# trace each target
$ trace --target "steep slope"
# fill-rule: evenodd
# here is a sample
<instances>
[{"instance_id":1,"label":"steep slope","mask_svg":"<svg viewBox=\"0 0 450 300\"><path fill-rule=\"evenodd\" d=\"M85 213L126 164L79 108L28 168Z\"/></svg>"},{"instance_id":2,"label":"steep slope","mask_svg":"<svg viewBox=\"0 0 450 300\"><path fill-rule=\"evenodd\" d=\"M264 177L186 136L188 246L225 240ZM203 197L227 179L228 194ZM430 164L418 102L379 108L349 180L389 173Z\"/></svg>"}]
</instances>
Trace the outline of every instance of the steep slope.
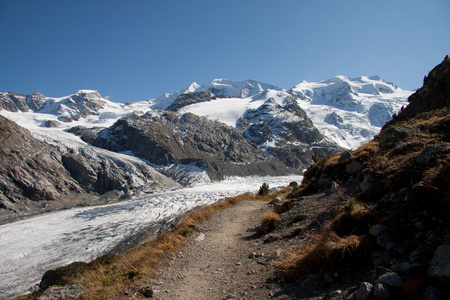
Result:
<instances>
[{"instance_id":1,"label":"steep slope","mask_svg":"<svg viewBox=\"0 0 450 300\"><path fill-rule=\"evenodd\" d=\"M199 179L198 175L192 178L186 172L205 173L208 177L202 180L220 180L227 176L272 175L279 175L288 174L297 171L288 168L276 159L268 157L261 151L253 145L237 130L222 123L214 121L188 113L182 114L166 111L152 111L140 116L136 115L118 120L114 125L109 128L101 130L89 130L85 128L76 128L70 131L81 135L82 139L96 146L116 151L131 151L137 156L141 157L158 166L165 172L180 179L184 177L183 184L190 184Z\"/></svg>"},{"instance_id":2,"label":"steep slope","mask_svg":"<svg viewBox=\"0 0 450 300\"><path fill-rule=\"evenodd\" d=\"M256 109L249 109L245 113L237 122L237 128L243 131L244 136L256 144L266 152L284 162L287 166L299 169L304 169L313 162L312 158L315 154L326 155L333 153L339 152L340 148L334 143L326 139L315 127L304 111L298 106L296 97L292 96L287 96L283 101L281 105L276 102L274 98L270 98L262 105Z\"/></svg>"},{"instance_id":3,"label":"steep slope","mask_svg":"<svg viewBox=\"0 0 450 300\"><path fill-rule=\"evenodd\" d=\"M113 200L124 194L129 195L144 191L175 188L180 185L160 174L146 163L133 157L126 156L95 148L79 141L70 140L66 141L56 133L45 135L36 135L40 140L33 137L30 132L5 118L0 115L0 141L2 146L0 150L0 215L7 214L13 212L30 213L77 205L83 205L98 204ZM112 191L118 192L102 198L98 196Z\"/></svg>"},{"instance_id":4,"label":"steep slope","mask_svg":"<svg viewBox=\"0 0 450 300\"><path fill-rule=\"evenodd\" d=\"M450 57L447 55L441 64L435 67L428 75L424 77L424 82L422 87L409 97L408 101L410 104L395 117L392 121L387 124L387 126L409 119L419 114L441 108L450 105L450 78L449 74L450 64Z\"/></svg>"},{"instance_id":5,"label":"steep slope","mask_svg":"<svg viewBox=\"0 0 450 300\"><path fill-rule=\"evenodd\" d=\"M0 116L0 140L1 144L0 153L0 208L16 211L25 210L34 203L30 201L54 200L71 192L81 192L82 188L77 181L72 178L69 173L63 166L61 155L54 149L48 145L38 141L33 138L28 131L18 126L14 123L5 118Z\"/></svg>"},{"instance_id":6,"label":"steep slope","mask_svg":"<svg viewBox=\"0 0 450 300\"><path fill-rule=\"evenodd\" d=\"M322 133L343 148L354 149L373 138L380 130L383 125L391 119L393 115L400 111L402 107L407 105L407 99L411 92L402 90L391 83L387 83L377 76L369 77L362 77L350 79L344 76L338 76L328 80L317 82L302 82L289 91L299 96L299 105L304 109L315 125Z\"/></svg>"},{"instance_id":7,"label":"steep slope","mask_svg":"<svg viewBox=\"0 0 450 300\"><path fill-rule=\"evenodd\" d=\"M370 142L353 151L327 157L310 167L304 174L303 185L289 196L294 206L308 196L323 194L333 196L341 194L342 208L328 211L328 220L321 220L326 225L319 230L320 237L308 245L302 244L290 253L280 267L281 275L288 279L299 281L304 285L311 285L307 278L317 276L316 282L327 281L327 274L339 273L339 278L329 280L336 283L332 290L343 289L348 298L367 299L380 297L384 299L447 299L450 294L450 257L449 236L450 220L448 216L450 209L450 141L449 137L450 107L446 101L449 97L450 60L447 56L444 61L430 72L422 88L410 97L411 103ZM345 281L349 280L357 281L354 289L345 288Z\"/></svg>"}]
</instances>

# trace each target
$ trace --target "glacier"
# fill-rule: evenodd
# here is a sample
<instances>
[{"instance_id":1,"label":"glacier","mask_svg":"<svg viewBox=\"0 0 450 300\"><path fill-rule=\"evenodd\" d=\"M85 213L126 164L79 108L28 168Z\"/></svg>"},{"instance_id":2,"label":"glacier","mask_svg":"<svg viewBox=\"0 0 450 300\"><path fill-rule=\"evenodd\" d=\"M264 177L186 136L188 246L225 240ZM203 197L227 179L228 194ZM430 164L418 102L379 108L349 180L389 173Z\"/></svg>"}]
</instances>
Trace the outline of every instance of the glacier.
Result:
<instances>
[{"instance_id":1,"label":"glacier","mask_svg":"<svg viewBox=\"0 0 450 300\"><path fill-rule=\"evenodd\" d=\"M266 177L228 178L221 182L202 184L167 192L161 192L137 197L123 202L100 206L68 209L44 214L0 226L0 285L0 299L5 299L32 291L39 282L43 274L47 271L77 261L87 262L112 251L121 244L126 243L130 238L147 230L152 227L163 227L177 216L195 207L216 202L221 199L247 192L256 193L260 185L265 182L272 188L284 187L293 181L301 182L303 176L297 175L292 176Z\"/></svg>"}]
</instances>

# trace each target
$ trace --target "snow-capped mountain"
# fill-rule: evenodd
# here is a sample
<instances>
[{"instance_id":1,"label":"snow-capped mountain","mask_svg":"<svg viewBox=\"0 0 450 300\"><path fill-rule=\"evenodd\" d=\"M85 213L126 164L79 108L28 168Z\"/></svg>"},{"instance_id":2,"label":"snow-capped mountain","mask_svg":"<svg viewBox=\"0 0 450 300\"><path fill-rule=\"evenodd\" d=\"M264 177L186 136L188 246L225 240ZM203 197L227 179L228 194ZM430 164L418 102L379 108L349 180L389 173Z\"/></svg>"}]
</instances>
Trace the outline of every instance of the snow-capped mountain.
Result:
<instances>
[{"instance_id":1,"label":"snow-capped mountain","mask_svg":"<svg viewBox=\"0 0 450 300\"><path fill-rule=\"evenodd\" d=\"M369 140L380 131L381 127L392 118L392 116L400 111L402 107L406 107L408 103L407 99L413 92L405 91L391 83L386 82L377 76L369 77L362 77L350 79L344 76L338 76L328 80L317 82L302 82L291 89L290 93L297 95L299 99L299 105L304 109L315 125L322 133L342 147L355 149Z\"/></svg>"},{"instance_id":2,"label":"snow-capped mountain","mask_svg":"<svg viewBox=\"0 0 450 300\"><path fill-rule=\"evenodd\" d=\"M205 84L192 83L187 89L171 94L167 94L155 100L150 100L152 108L176 110L184 113L189 112L212 119L221 121L236 128L238 120L249 110L257 109L269 99L273 99L278 104L282 106L286 99L295 96L299 105L323 135L343 148L356 148L369 140L380 131L381 127L395 114L408 104L407 99L412 92L403 90L391 83L386 82L377 76L355 78L351 79L344 76L337 76L328 80L317 82L308 82L304 81L289 90L285 90L271 85L249 80L241 82L235 82L225 79L217 79Z\"/></svg>"},{"instance_id":3,"label":"snow-capped mountain","mask_svg":"<svg viewBox=\"0 0 450 300\"><path fill-rule=\"evenodd\" d=\"M79 125L104 126L110 126L118 119L134 112L139 111L143 113L150 110L150 103L146 101L122 104L110 101L104 98L98 91L90 90L79 90L77 93L60 98L48 97L36 92L31 95L26 95L9 92L0 92L0 112L3 108L2 115L9 117L20 125L28 129L33 129L45 127L51 127L68 128Z\"/></svg>"},{"instance_id":4,"label":"snow-capped mountain","mask_svg":"<svg viewBox=\"0 0 450 300\"><path fill-rule=\"evenodd\" d=\"M411 94L377 77L363 77L350 79L341 75L326 81L316 82L302 82L289 90L251 80L236 82L225 79L217 79L205 84L192 83L188 88L150 100L125 104L112 102L102 97L98 91L81 90L74 94L62 98L47 97L39 93L25 95L8 92L0 92L0 114L31 131L32 137L52 147L56 154L50 155L58 158L55 164L62 168L73 186L79 185L79 190L92 191L101 194L115 189L127 194L152 190L155 182L161 182L160 186L176 186L176 182L170 182L162 175L156 175L158 171L181 184L190 184L200 181L221 180L227 176L270 175L283 175L289 172L300 172L313 162L315 154L325 155L341 151L345 148L355 148L378 133L382 126L407 103L407 97ZM5 166L3 175L11 179L9 166ZM6 150L3 161L10 156ZM3 207L12 206L5 201Z\"/></svg>"},{"instance_id":5,"label":"snow-capped mountain","mask_svg":"<svg viewBox=\"0 0 450 300\"><path fill-rule=\"evenodd\" d=\"M167 93L154 100L148 100L152 103L151 107L154 109L159 109L166 110L181 94L187 94L203 92L209 92L218 97L219 98L245 98L250 97L270 89L271 90L282 90L280 88L267 84L251 80L246 80L241 82L237 82L226 79L215 79L210 82L205 84L198 84L197 82L193 82L190 86L183 90L172 93Z\"/></svg>"}]
</instances>

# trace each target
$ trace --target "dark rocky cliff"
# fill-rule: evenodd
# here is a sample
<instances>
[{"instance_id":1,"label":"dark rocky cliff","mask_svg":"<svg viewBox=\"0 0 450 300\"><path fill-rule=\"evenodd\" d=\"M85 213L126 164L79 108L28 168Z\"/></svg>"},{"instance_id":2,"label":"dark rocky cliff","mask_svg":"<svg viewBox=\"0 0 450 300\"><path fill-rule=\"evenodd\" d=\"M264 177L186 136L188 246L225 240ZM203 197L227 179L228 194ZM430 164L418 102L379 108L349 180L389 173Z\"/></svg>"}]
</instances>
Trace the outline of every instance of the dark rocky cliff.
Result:
<instances>
[{"instance_id":1,"label":"dark rocky cliff","mask_svg":"<svg viewBox=\"0 0 450 300\"><path fill-rule=\"evenodd\" d=\"M441 63L434 68L428 75L424 77L424 85L408 98L410 104L405 108L391 121L385 125L388 126L408 119L422 113L427 112L450 105L450 59L448 54Z\"/></svg>"},{"instance_id":2,"label":"dark rocky cliff","mask_svg":"<svg viewBox=\"0 0 450 300\"><path fill-rule=\"evenodd\" d=\"M81 134L82 139L94 145L114 151L131 151L136 155L143 158L156 165L165 166L173 164L191 164L205 170L211 179L216 180L222 179L226 176L275 175L289 174L298 171L288 168L276 158L269 157L243 136L238 130L217 121L213 121L190 113L180 115L174 112L166 111L154 111L140 116L135 116L121 119L109 128L98 131L77 128L71 131Z\"/></svg>"},{"instance_id":3,"label":"dark rocky cliff","mask_svg":"<svg viewBox=\"0 0 450 300\"><path fill-rule=\"evenodd\" d=\"M0 214L6 211L26 212L30 213L35 211L72 206L79 204L88 205L102 203L98 196L112 191L116 191L126 194L131 194L142 189L160 188L173 188L179 186L175 182L160 174L146 163L109 153L96 151L89 146L79 151L62 147L58 149L36 139L25 129L0 115Z\"/></svg>"}]
</instances>

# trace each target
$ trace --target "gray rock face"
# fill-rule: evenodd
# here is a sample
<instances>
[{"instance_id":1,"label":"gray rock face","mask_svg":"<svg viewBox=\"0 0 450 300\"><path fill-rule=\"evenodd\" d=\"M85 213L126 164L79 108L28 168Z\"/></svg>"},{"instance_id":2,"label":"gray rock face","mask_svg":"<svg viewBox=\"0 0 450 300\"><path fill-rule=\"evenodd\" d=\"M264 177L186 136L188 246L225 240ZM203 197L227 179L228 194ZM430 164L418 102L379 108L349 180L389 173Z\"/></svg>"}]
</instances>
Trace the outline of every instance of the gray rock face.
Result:
<instances>
[{"instance_id":1,"label":"gray rock face","mask_svg":"<svg viewBox=\"0 0 450 300\"><path fill-rule=\"evenodd\" d=\"M9 92L0 92L0 109L3 109L8 111L15 112L21 111L24 112L29 111L28 104L27 106L26 99L27 95L13 93Z\"/></svg>"},{"instance_id":2,"label":"gray rock face","mask_svg":"<svg viewBox=\"0 0 450 300\"><path fill-rule=\"evenodd\" d=\"M288 168L276 159L269 157L249 141L237 130L222 123L188 113L182 115L175 112L163 111L153 111L140 116L135 116L121 119L109 128L99 131L77 128L70 131L80 134L83 140L93 145L114 151L131 151L136 155L145 159L156 165L164 166L173 165L194 165L205 171L212 180L219 180L227 176L272 175L279 175L291 173L296 171Z\"/></svg>"},{"instance_id":3,"label":"gray rock face","mask_svg":"<svg viewBox=\"0 0 450 300\"><path fill-rule=\"evenodd\" d=\"M19 211L25 208L28 201L53 200L70 191L80 192L82 189L76 180L74 180L62 165L61 155L50 146L34 139L27 130L20 127L16 124L0 116L0 142L2 146L0 150L0 190L2 197L0 208L5 208Z\"/></svg>"},{"instance_id":4,"label":"gray rock face","mask_svg":"<svg viewBox=\"0 0 450 300\"><path fill-rule=\"evenodd\" d=\"M26 102L28 106L32 111L37 112L40 110L45 103L47 99L46 98L43 94L36 92L31 95L27 95L26 100Z\"/></svg>"},{"instance_id":5,"label":"gray rock face","mask_svg":"<svg viewBox=\"0 0 450 300\"><path fill-rule=\"evenodd\" d=\"M377 224L373 226L369 229L369 234L376 237L384 233L388 230L388 227L382 224Z\"/></svg>"},{"instance_id":6,"label":"gray rock face","mask_svg":"<svg viewBox=\"0 0 450 300\"><path fill-rule=\"evenodd\" d=\"M375 284L373 289L374 297L377 299L389 299L391 295L389 290L387 286L386 285L381 283L376 283L378 284Z\"/></svg>"},{"instance_id":7,"label":"gray rock face","mask_svg":"<svg viewBox=\"0 0 450 300\"><path fill-rule=\"evenodd\" d=\"M350 164L346 165L345 172L349 174L354 174L359 172L364 168L364 164L363 163L356 160L353 160Z\"/></svg>"},{"instance_id":8,"label":"gray rock face","mask_svg":"<svg viewBox=\"0 0 450 300\"><path fill-rule=\"evenodd\" d=\"M57 115L59 120L65 122L70 122L74 120L79 120L80 118L98 114L98 110L104 107L105 102L100 94L95 91L80 91L75 94L61 101L56 102L54 99L48 98L41 94L36 92L31 95L25 95L8 92L0 92L0 109L4 109L13 112L23 111L24 112L31 110L35 112L47 113Z\"/></svg>"},{"instance_id":9,"label":"gray rock face","mask_svg":"<svg viewBox=\"0 0 450 300\"><path fill-rule=\"evenodd\" d=\"M271 98L258 108L249 110L237 122L237 128L242 131L245 137L275 157L279 159L288 166L294 168L301 169L313 163L312 157L315 152L324 156L333 153L337 152L341 149L332 142L325 139L297 103L295 96L291 96L285 99L285 104L282 106L278 104Z\"/></svg>"},{"instance_id":10,"label":"gray rock face","mask_svg":"<svg viewBox=\"0 0 450 300\"><path fill-rule=\"evenodd\" d=\"M436 251L429 267L428 271L428 275L434 278L436 278L445 283L450 283L450 245L441 245Z\"/></svg>"},{"instance_id":11,"label":"gray rock face","mask_svg":"<svg viewBox=\"0 0 450 300\"><path fill-rule=\"evenodd\" d=\"M382 275L375 281L378 283L385 284L389 286L398 288L402 286L403 285L403 281L399 275L393 272L389 272Z\"/></svg>"},{"instance_id":12,"label":"gray rock face","mask_svg":"<svg viewBox=\"0 0 450 300\"><path fill-rule=\"evenodd\" d=\"M176 99L171 105L166 108L166 110L171 111L177 111L181 108L191 104L205 102L216 99L216 97L213 93L209 92L197 92L195 93L190 93L182 94L176 98Z\"/></svg>"},{"instance_id":13,"label":"gray rock face","mask_svg":"<svg viewBox=\"0 0 450 300\"><path fill-rule=\"evenodd\" d=\"M89 147L78 153L63 147L59 150L52 146L33 138L29 132L6 118L0 116L0 174L0 210L5 209L11 211L27 211L31 212L53 202L62 202L62 207L71 206L70 199L76 195L86 195L90 193L103 194L113 190L129 193L137 190L151 188L172 188L180 186L161 174L142 161L113 153L97 151Z\"/></svg>"},{"instance_id":14,"label":"gray rock face","mask_svg":"<svg viewBox=\"0 0 450 300\"><path fill-rule=\"evenodd\" d=\"M391 144L399 141L404 139L409 136L415 132L415 129L411 127L392 127L382 131L381 138L380 140L381 144Z\"/></svg>"},{"instance_id":15,"label":"gray rock face","mask_svg":"<svg viewBox=\"0 0 450 300\"><path fill-rule=\"evenodd\" d=\"M368 299L371 295L372 294L373 286L371 283L367 282L363 282L355 294L355 299L360 300L364 300Z\"/></svg>"}]
</instances>

